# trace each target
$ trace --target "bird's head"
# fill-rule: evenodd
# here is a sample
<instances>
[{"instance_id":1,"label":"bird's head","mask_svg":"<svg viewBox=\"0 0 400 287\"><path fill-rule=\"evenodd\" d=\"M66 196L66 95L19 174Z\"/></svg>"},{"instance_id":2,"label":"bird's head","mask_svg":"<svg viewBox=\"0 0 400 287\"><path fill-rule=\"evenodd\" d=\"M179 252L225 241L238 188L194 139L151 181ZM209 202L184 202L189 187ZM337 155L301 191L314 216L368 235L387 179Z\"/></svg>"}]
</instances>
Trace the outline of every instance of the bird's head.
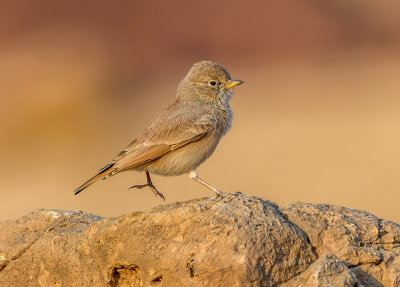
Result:
<instances>
[{"instance_id":1,"label":"bird's head","mask_svg":"<svg viewBox=\"0 0 400 287\"><path fill-rule=\"evenodd\" d=\"M228 72L220 65L211 61L201 61L194 64L186 76L182 81L178 89L178 97L199 96L208 100L229 100L231 93L231 89L243 83L241 80L232 80Z\"/></svg>"}]
</instances>

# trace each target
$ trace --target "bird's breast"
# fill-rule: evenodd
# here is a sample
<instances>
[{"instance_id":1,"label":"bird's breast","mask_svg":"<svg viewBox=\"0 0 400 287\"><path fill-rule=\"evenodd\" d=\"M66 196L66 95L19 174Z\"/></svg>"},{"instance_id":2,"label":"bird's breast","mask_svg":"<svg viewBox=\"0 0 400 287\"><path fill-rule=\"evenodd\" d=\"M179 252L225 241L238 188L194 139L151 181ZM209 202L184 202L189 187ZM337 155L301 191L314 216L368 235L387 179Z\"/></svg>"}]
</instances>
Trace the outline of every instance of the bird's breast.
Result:
<instances>
[{"instance_id":1,"label":"bird's breast","mask_svg":"<svg viewBox=\"0 0 400 287\"><path fill-rule=\"evenodd\" d=\"M231 128L233 113L229 105L226 106L220 107L219 107L216 112L215 116L217 120L216 123L216 127L217 131L221 134L221 136L225 135L229 130Z\"/></svg>"}]
</instances>

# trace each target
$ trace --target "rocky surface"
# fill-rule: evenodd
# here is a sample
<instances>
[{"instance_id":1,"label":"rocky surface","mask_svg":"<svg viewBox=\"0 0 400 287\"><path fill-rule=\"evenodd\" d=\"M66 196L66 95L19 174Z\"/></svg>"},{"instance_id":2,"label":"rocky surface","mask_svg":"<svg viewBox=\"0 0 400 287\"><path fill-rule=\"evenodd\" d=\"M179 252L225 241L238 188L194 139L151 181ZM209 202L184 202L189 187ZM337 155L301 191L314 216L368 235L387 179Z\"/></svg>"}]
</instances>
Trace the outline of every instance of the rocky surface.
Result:
<instances>
[{"instance_id":1,"label":"rocky surface","mask_svg":"<svg viewBox=\"0 0 400 287\"><path fill-rule=\"evenodd\" d=\"M103 218L81 212L69 212L58 210L40 210L15 220L0 222L0 286L364 286L400 286L400 226L392 222L378 218L367 212L329 205L317 205L302 203L295 203L280 209L276 204L256 197L236 193L220 198L207 198L160 206L145 212L139 212L114 218Z\"/></svg>"}]
</instances>

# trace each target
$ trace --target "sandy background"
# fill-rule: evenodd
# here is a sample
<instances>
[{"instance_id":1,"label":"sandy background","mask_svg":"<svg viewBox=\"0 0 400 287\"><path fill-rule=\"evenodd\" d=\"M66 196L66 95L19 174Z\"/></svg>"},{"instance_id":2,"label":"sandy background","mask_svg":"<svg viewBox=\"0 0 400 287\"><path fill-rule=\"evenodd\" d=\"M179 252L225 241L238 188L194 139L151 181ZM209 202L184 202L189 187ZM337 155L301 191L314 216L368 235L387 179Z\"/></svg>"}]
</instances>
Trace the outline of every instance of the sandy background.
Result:
<instances>
[{"instance_id":1,"label":"sandy background","mask_svg":"<svg viewBox=\"0 0 400 287\"><path fill-rule=\"evenodd\" d=\"M213 60L225 66L234 78L244 80L245 84L235 89L231 103L234 111L233 127L210 159L198 169L200 176L227 193L237 191L262 197L281 204L297 201L337 204L370 211L381 217L400 222L399 204L400 200L400 22L398 1L337 0L333 1L224 1L117 1L25 1L0 1L0 154L2 161L0 168L0 219L16 217L38 208L78 209L106 216L114 216L165 204L148 190L126 192L128 186L144 183L145 175L129 171L95 185L75 198L71 192L109 161L139 133L158 111L173 101L177 84L193 63L203 59ZM154 176L154 183L166 197L166 203L210 196L210 192L185 176L166 178Z\"/></svg>"}]
</instances>

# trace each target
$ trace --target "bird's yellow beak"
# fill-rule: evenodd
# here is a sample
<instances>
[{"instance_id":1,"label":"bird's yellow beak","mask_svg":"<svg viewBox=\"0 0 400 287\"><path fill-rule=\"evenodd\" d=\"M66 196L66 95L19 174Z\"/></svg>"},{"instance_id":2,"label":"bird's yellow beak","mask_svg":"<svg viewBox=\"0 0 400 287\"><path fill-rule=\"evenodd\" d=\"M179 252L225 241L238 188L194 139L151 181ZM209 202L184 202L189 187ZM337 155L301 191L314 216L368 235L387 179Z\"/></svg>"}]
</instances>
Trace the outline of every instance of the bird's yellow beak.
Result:
<instances>
[{"instance_id":1,"label":"bird's yellow beak","mask_svg":"<svg viewBox=\"0 0 400 287\"><path fill-rule=\"evenodd\" d=\"M230 89L239 85L243 83L243 81L239 80L233 80L227 84L224 89Z\"/></svg>"}]
</instances>

